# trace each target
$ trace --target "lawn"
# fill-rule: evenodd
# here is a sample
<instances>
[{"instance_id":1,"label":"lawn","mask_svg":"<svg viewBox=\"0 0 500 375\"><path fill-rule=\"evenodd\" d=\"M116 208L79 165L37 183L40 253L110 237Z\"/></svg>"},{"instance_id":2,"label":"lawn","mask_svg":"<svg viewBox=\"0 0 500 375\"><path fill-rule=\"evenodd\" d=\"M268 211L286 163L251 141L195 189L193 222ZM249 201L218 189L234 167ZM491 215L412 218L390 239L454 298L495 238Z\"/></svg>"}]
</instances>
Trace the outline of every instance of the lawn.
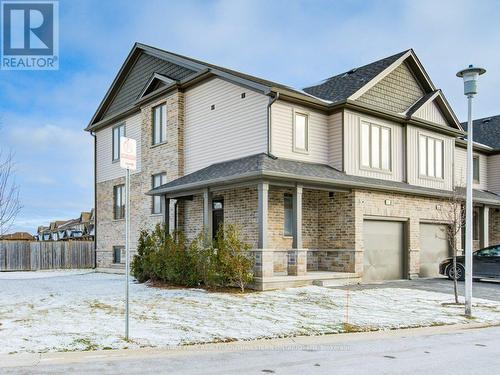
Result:
<instances>
[{"instance_id":1,"label":"lawn","mask_svg":"<svg viewBox=\"0 0 500 375\"><path fill-rule=\"evenodd\" d=\"M409 289L385 288L354 291L317 287L306 287L275 291L240 294L206 292L198 289L161 289L133 283L130 288L131 304L130 342L123 341L124 323L124 276L81 271L54 271L26 273L0 273L0 353L62 351L167 346L209 342L337 333L347 330L372 330L476 322L500 323L500 303L488 300L474 299L474 320L463 317L463 308L447 305L451 300L450 295Z\"/></svg>"}]
</instances>

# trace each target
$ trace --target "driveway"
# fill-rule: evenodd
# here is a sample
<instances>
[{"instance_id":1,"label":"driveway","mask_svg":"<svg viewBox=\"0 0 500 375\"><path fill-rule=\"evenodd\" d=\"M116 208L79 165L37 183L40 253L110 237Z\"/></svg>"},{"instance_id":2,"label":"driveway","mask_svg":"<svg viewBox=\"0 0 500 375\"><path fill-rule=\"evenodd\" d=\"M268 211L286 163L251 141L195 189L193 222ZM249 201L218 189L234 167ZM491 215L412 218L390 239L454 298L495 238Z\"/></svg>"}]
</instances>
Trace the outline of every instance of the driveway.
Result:
<instances>
[{"instance_id":1,"label":"driveway","mask_svg":"<svg viewBox=\"0 0 500 375\"><path fill-rule=\"evenodd\" d=\"M392 288L401 288L450 294L454 294L453 282L446 278L430 278L428 279L404 280L390 281L371 284L363 284L340 287L332 287L336 289L365 290ZM500 301L500 280L484 280L482 281L473 282L473 297L486 299L494 301ZM458 282L459 292L459 296L464 296L464 282Z\"/></svg>"}]
</instances>

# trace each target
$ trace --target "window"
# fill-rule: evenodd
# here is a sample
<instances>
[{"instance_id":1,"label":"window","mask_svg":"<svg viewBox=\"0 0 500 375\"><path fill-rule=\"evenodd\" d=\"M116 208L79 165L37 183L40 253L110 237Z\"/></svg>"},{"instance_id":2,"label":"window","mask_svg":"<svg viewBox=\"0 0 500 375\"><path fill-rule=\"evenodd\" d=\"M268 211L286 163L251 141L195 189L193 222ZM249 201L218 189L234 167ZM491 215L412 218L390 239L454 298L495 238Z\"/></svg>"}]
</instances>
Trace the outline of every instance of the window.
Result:
<instances>
[{"instance_id":1,"label":"window","mask_svg":"<svg viewBox=\"0 0 500 375\"><path fill-rule=\"evenodd\" d=\"M114 246L113 249L113 262L114 264L118 264L122 263L121 255L124 248L121 246Z\"/></svg>"},{"instance_id":2,"label":"window","mask_svg":"<svg viewBox=\"0 0 500 375\"><path fill-rule=\"evenodd\" d=\"M164 204L165 204L164 200L162 196L153 196L152 199L152 214L159 214L164 212ZM156 174L152 176L152 188L155 188L160 186L166 183L166 173L159 173L161 174Z\"/></svg>"},{"instance_id":3,"label":"window","mask_svg":"<svg viewBox=\"0 0 500 375\"><path fill-rule=\"evenodd\" d=\"M284 235L287 236L292 236L293 234L293 196L290 194L285 194L284 197Z\"/></svg>"},{"instance_id":4,"label":"window","mask_svg":"<svg viewBox=\"0 0 500 375\"><path fill-rule=\"evenodd\" d=\"M166 104L162 104L153 108L153 142L152 140L153 145L159 144L167 141L167 121Z\"/></svg>"},{"instance_id":5,"label":"window","mask_svg":"<svg viewBox=\"0 0 500 375\"><path fill-rule=\"evenodd\" d=\"M479 183L480 179L480 161L479 156L474 156L473 161L473 178L474 182Z\"/></svg>"},{"instance_id":6,"label":"window","mask_svg":"<svg viewBox=\"0 0 500 375\"><path fill-rule=\"evenodd\" d=\"M125 185L121 184L123 185L120 185L114 186L114 190L113 194L114 198L114 218L115 220L119 219L123 219L125 216Z\"/></svg>"},{"instance_id":7,"label":"window","mask_svg":"<svg viewBox=\"0 0 500 375\"><path fill-rule=\"evenodd\" d=\"M125 135L125 124L120 124L112 129L112 160L115 161L119 159L120 155L120 137L126 136Z\"/></svg>"},{"instance_id":8,"label":"window","mask_svg":"<svg viewBox=\"0 0 500 375\"><path fill-rule=\"evenodd\" d=\"M391 167L391 132L390 128L385 127L366 122L361 122L361 167L390 171Z\"/></svg>"},{"instance_id":9,"label":"window","mask_svg":"<svg viewBox=\"0 0 500 375\"><path fill-rule=\"evenodd\" d=\"M479 211L478 209L474 209L473 212L473 240L478 241L480 238L480 218Z\"/></svg>"},{"instance_id":10,"label":"window","mask_svg":"<svg viewBox=\"0 0 500 375\"><path fill-rule=\"evenodd\" d=\"M308 115L296 112L294 115L294 130L293 134L294 142L294 151L303 152L308 152Z\"/></svg>"},{"instance_id":11,"label":"window","mask_svg":"<svg viewBox=\"0 0 500 375\"><path fill-rule=\"evenodd\" d=\"M419 135L419 174L423 176L439 178L443 178L443 141L430 137L423 135Z\"/></svg>"}]
</instances>

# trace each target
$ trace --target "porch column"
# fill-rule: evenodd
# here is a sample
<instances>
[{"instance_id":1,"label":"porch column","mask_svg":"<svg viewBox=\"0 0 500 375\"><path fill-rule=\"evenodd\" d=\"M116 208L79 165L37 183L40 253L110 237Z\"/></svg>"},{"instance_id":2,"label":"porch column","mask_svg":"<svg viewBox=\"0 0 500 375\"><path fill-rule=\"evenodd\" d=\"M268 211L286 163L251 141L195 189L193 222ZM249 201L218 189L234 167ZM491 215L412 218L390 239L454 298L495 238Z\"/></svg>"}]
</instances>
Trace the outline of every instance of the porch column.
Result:
<instances>
[{"instance_id":1,"label":"porch column","mask_svg":"<svg viewBox=\"0 0 500 375\"><path fill-rule=\"evenodd\" d=\"M293 242L292 247L295 249L303 249L302 238L302 197L303 189L301 185L297 185L293 194Z\"/></svg>"},{"instance_id":2,"label":"porch column","mask_svg":"<svg viewBox=\"0 0 500 375\"><path fill-rule=\"evenodd\" d=\"M164 202L164 223L166 230L167 234L170 233L170 198L166 198L168 197L165 195L163 196Z\"/></svg>"},{"instance_id":3,"label":"porch column","mask_svg":"<svg viewBox=\"0 0 500 375\"><path fill-rule=\"evenodd\" d=\"M489 245L489 207L487 206L483 206L480 210L480 246L481 248L490 246Z\"/></svg>"},{"instance_id":4,"label":"porch column","mask_svg":"<svg viewBox=\"0 0 500 375\"><path fill-rule=\"evenodd\" d=\"M207 187L203 193L203 223L205 234L205 239L208 243L212 238L212 217L211 213L212 203L212 194Z\"/></svg>"},{"instance_id":5,"label":"porch column","mask_svg":"<svg viewBox=\"0 0 500 375\"><path fill-rule=\"evenodd\" d=\"M266 182L260 182L258 185L258 249L268 249L268 196L269 184Z\"/></svg>"}]
</instances>

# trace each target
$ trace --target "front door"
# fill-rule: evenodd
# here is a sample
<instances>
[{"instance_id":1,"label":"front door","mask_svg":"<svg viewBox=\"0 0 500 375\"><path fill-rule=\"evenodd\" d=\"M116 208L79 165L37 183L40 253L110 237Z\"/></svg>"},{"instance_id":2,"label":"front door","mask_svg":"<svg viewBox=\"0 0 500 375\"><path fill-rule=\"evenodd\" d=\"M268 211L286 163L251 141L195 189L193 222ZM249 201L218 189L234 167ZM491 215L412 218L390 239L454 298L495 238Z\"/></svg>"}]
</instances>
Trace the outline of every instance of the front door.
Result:
<instances>
[{"instance_id":1,"label":"front door","mask_svg":"<svg viewBox=\"0 0 500 375\"><path fill-rule=\"evenodd\" d=\"M218 199L213 199L212 204L212 235L215 240L219 227L223 224L224 214L224 202L223 198L216 198Z\"/></svg>"}]
</instances>

